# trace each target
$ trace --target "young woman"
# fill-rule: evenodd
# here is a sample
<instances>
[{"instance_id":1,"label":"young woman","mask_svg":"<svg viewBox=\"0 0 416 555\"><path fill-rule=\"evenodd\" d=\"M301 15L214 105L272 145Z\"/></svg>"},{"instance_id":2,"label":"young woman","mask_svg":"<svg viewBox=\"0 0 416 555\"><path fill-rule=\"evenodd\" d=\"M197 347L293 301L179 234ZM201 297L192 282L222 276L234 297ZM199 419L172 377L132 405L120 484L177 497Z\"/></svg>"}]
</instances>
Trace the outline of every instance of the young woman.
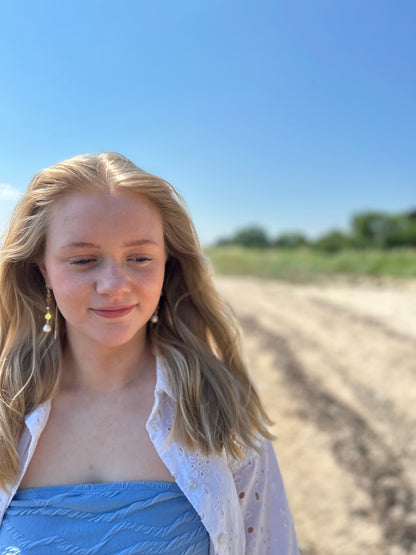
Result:
<instances>
[{"instance_id":1,"label":"young woman","mask_svg":"<svg viewBox=\"0 0 416 555\"><path fill-rule=\"evenodd\" d=\"M138 553L259 555L265 553L292 555L298 552L294 529L278 466L265 425L268 419L249 378L241 356L235 322L213 287L192 223L181 198L169 183L145 172L117 153L78 156L36 173L15 211L0 252L0 553L24 553L129 554Z\"/></svg>"}]
</instances>

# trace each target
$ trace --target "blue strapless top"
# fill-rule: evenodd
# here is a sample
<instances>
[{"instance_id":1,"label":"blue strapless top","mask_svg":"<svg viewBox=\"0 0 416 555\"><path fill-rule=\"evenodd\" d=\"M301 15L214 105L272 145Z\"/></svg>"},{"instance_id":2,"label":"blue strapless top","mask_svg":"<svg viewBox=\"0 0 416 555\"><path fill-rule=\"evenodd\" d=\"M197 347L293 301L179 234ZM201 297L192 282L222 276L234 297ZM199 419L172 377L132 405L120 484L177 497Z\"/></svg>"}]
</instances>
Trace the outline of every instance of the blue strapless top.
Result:
<instances>
[{"instance_id":1,"label":"blue strapless top","mask_svg":"<svg viewBox=\"0 0 416 555\"><path fill-rule=\"evenodd\" d=\"M136 554L207 555L209 551L209 536L198 515L177 484L166 482L122 482L118 483L87 484L23 489L17 492L7 510L0 528L0 553L17 554L55 555L60 553L86 555L129 555Z\"/></svg>"}]
</instances>

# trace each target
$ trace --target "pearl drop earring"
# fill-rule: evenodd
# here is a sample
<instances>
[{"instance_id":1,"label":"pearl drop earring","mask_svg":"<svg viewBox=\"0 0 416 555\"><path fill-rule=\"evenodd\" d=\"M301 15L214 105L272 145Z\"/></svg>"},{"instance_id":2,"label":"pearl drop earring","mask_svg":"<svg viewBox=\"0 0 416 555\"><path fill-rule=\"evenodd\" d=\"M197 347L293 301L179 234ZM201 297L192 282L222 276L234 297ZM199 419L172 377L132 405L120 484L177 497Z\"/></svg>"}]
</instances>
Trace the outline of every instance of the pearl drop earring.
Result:
<instances>
[{"instance_id":1,"label":"pearl drop earring","mask_svg":"<svg viewBox=\"0 0 416 555\"><path fill-rule=\"evenodd\" d=\"M158 316L159 307L157 307L155 311L152 316L151 315L150 322L153 324L157 324L159 320L159 314Z\"/></svg>"}]
</instances>

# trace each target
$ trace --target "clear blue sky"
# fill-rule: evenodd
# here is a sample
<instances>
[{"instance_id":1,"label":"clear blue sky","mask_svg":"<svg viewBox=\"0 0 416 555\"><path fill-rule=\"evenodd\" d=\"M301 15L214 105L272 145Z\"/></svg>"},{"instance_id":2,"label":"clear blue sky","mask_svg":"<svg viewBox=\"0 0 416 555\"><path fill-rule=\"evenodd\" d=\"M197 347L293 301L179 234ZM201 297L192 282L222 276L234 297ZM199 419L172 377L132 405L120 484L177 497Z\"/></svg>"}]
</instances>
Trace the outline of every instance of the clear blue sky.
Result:
<instances>
[{"instance_id":1,"label":"clear blue sky","mask_svg":"<svg viewBox=\"0 0 416 555\"><path fill-rule=\"evenodd\" d=\"M254 222L263 225L272 236L287 230L301 230L313 237L335 227L345 229L352 214L369 208L399 212L416 207L416 2L412 0L241 0L237 1L157 0L91 0L51 1L2 0L0 12L0 229L6 220L15 201L15 191L24 191L33 172L76 154L109 150L122 152L140 166L171 181L185 197L204 245Z\"/></svg>"}]
</instances>

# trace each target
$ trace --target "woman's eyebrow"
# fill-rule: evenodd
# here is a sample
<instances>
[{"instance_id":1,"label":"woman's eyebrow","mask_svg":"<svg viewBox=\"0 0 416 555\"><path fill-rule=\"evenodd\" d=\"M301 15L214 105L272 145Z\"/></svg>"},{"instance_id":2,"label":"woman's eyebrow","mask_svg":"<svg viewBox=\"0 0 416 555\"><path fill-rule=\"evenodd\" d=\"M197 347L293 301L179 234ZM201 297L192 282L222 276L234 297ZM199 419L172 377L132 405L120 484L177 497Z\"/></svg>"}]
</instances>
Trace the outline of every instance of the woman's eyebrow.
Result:
<instances>
[{"instance_id":1,"label":"woman's eyebrow","mask_svg":"<svg viewBox=\"0 0 416 555\"><path fill-rule=\"evenodd\" d=\"M139 239L141 240L137 240L125 243L124 244L123 246L126 247L140 246L147 245L154 245L158 246L158 243L150 239Z\"/></svg>"},{"instance_id":2,"label":"woman's eyebrow","mask_svg":"<svg viewBox=\"0 0 416 555\"><path fill-rule=\"evenodd\" d=\"M75 242L68 243L60 247L61 249L74 248L72 247L83 248L99 248L99 246L93 243L87 242L79 242L75 241Z\"/></svg>"},{"instance_id":3,"label":"woman's eyebrow","mask_svg":"<svg viewBox=\"0 0 416 555\"><path fill-rule=\"evenodd\" d=\"M75 242L71 242L62 246L61 249L74 248L91 248L100 249L99 245L90 242L76 241ZM150 239L141 239L132 241L123 244L123 247L130 247L148 245L154 245L158 246L158 243Z\"/></svg>"}]
</instances>

